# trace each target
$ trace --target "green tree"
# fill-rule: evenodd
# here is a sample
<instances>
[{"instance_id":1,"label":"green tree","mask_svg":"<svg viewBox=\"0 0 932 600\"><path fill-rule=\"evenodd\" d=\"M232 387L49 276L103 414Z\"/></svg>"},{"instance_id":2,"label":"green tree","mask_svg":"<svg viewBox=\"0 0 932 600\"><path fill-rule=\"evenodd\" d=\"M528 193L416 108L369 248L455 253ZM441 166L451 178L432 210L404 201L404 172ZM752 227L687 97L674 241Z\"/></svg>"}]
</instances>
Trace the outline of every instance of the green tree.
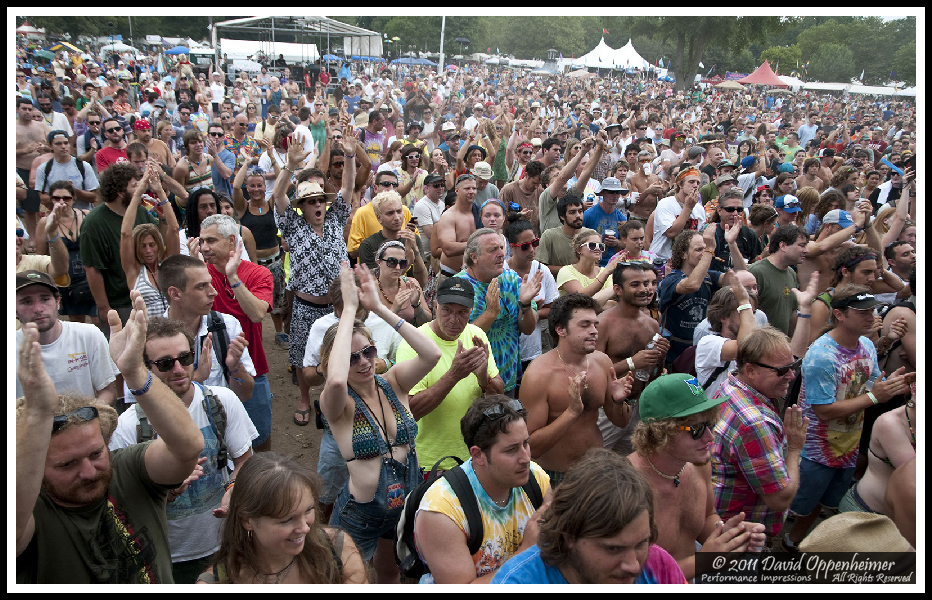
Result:
<instances>
[{"instance_id":1,"label":"green tree","mask_svg":"<svg viewBox=\"0 0 932 600\"><path fill-rule=\"evenodd\" d=\"M756 69L759 66L750 49L746 48L737 53L732 53L730 62L731 70L749 73Z\"/></svg>"},{"instance_id":2,"label":"green tree","mask_svg":"<svg viewBox=\"0 0 932 600\"><path fill-rule=\"evenodd\" d=\"M894 53L893 62L893 70L895 71L897 80L905 83L910 86L916 86L916 42L913 40L907 44L903 45Z\"/></svg>"},{"instance_id":3,"label":"green tree","mask_svg":"<svg viewBox=\"0 0 932 600\"><path fill-rule=\"evenodd\" d=\"M860 75L856 69L853 54L847 47L832 43L821 45L812 58L808 68L808 75L811 80L827 82L847 82L853 77Z\"/></svg>"},{"instance_id":4,"label":"green tree","mask_svg":"<svg viewBox=\"0 0 932 600\"><path fill-rule=\"evenodd\" d=\"M795 70L800 59L800 50L798 44L794 44L789 46L772 46L768 48L761 53L761 61L768 60L774 70L780 64L780 74L786 75Z\"/></svg>"}]
</instances>

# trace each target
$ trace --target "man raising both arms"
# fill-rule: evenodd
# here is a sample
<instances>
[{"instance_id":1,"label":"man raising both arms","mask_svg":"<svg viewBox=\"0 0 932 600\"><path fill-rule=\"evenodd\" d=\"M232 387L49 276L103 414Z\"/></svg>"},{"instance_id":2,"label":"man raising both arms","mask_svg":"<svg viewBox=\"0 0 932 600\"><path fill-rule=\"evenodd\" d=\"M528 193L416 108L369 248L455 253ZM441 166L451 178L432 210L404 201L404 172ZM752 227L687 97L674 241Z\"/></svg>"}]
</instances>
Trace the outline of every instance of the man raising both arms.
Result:
<instances>
[{"instance_id":1,"label":"man raising both arms","mask_svg":"<svg viewBox=\"0 0 932 600\"><path fill-rule=\"evenodd\" d=\"M528 429L530 433L532 456L550 475L552 485L557 486L567 470L591 448L600 448L604 444L597 423L599 407L603 407L608 419L617 427L625 427L631 418L631 408L627 402L632 388L633 374L617 380L609 357L596 349L598 334L597 304L593 298L579 294L569 294L556 300L552 305L549 317L551 338L557 341L556 348L534 359L525 373L520 391L520 399L528 411Z\"/></svg>"}]
</instances>

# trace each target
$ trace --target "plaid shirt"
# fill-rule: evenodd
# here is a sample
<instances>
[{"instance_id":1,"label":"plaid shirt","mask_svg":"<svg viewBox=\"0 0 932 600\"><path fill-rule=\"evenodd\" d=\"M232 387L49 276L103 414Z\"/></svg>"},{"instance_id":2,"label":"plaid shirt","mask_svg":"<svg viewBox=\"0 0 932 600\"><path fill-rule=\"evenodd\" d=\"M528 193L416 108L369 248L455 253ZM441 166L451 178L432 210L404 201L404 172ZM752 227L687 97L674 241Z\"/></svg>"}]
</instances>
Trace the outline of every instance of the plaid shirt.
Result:
<instances>
[{"instance_id":1,"label":"plaid shirt","mask_svg":"<svg viewBox=\"0 0 932 600\"><path fill-rule=\"evenodd\" d=\"M744 510L748 522L764 523L768 537L778 534L784 523L787 511L775 511L767 507L761 496L777 492L787 486L789 481L784 458L786 440L782 422L772 401L764 397L741 381L732 373L716 392L714 397L729 397L728 401L721 405L721 417L713 432L714 438L712 449L712 476L716 511L725 520Z\"/></svg>"}]
</instances>

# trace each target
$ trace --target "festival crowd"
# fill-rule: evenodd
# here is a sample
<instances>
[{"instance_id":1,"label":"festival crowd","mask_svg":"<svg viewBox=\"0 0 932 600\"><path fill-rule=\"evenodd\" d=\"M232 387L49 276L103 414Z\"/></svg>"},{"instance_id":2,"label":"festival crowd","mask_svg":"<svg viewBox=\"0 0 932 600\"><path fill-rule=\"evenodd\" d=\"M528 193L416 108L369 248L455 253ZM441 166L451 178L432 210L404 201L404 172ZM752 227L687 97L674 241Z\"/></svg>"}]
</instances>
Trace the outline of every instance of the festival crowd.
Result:
<instances>
[{"instance_id":1,"label":"festival crowd","mask_svg":"<svg viewBox=\"0 0 932 600\"><path fill-rule=\"evenodd\" d=\"M16 73L16 549L18 583L692 583L710 570L706 552L911 551L916 544L916 113L911 100L776 90L722 91L697 84L684 92L640 74L531 76L520 70L475 65L442 70L346 63L339 70L274 61L255 72L236 71L228 61L194 66L184 54L157 73L155 56L59 54L46 69L19 58ZM317 465L272 452L270 362L262 345L267 312L301 394L292 423L322 429Z\"/></svg>"}]
</instances>

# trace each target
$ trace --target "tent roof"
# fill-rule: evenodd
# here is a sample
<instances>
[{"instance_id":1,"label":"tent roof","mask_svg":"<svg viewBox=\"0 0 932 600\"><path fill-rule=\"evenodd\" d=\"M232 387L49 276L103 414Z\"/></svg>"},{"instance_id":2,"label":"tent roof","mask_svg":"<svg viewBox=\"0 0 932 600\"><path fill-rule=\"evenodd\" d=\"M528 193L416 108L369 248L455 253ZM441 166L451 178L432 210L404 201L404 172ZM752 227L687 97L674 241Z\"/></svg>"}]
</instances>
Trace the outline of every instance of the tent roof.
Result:
<instances>
[{"instance_id":1,"label":"tent roof","mask_svg":"<svg viewBox=\"0 0 932 600\"><path fill-rule=\"evenodd\" d=\"M275 30L288 31L319 36L323 35L340 36L380 36L379 33L351 25L323 16L257 16L245 18L236 19L219 22L214 24L215 27L233 30L251 31L271 29L273 18Z\"/></svg>"},{"instance_id":2,"label":"tent roof","mask_svg":"<svg viewBox=\"0 0 932 600\"><path fill-rule=\"evenodd\" d=\"M579 62L590 68L613 68L615 64L615 51L606 44L603 36L598 44L593 50L577 59L574 63Z\"/></svg>"},{"instance_id":3,"label":"tent roof","mask_svg":"<svg viewBox=\"0 0 932 600\"><path fill-rule=\"evenodd\" d=\"M623 68L646 69L649 67L649 63L640 55L634 47L631 39L629 37L629 42L624 46L615 51L614 58L616 65Z\"/></svg>"},{"instance_id":4,"label":"tent roof","mask_svg":"<svg viewBox=\"0 0 932 600\"><path fill-rule=\"evenodd\" d=\"M301 44L281 42L276 42L273 51L270 43L266 42L223 38L219 40L221 51L231 59L247 59L261 51L273 58L277 58L278 53L284 55L285 60L294 63L308 61L316 61L319 55L316 44Z\"/></svg>"},{"instance_id":5,"label":"tent roof","mask_svg":"<svg viewBox=\"0 0 932 600\"><path fill-rule=\"evenodd\" d=\"M742 84L762 84L777 87L788 87L787 84L777 77L771 68L768 61L766 59L757 69L745 78L737 81Z\"/></svg>"}]
</instances>

